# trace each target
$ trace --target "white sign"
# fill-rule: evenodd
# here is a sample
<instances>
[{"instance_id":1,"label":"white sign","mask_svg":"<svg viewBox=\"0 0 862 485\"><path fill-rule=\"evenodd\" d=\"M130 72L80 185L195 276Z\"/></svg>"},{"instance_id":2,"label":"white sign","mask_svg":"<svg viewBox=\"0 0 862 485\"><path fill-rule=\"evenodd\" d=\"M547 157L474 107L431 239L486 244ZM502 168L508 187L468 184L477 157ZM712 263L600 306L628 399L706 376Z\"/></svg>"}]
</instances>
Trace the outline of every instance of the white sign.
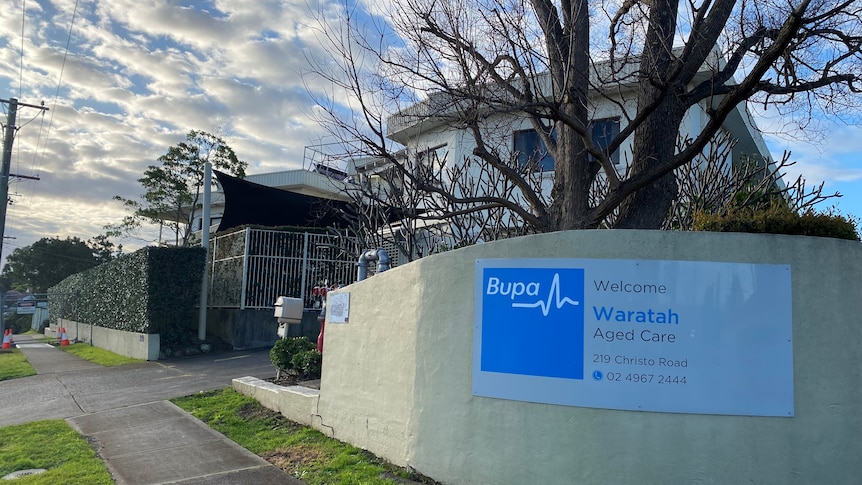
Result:
<instances>
[{"instance_id":1,"label":"white sign","mask_svg":"<svg viewBox=\"0 0 862 485\"><path fill-rule=\"evenodd\" d=\"M327 323L349 323L349 311L350 305L349 298L350 292L341 292L339 293L331 293L328 295L327 310Z\"/></svg>"},{"instance_id":2,"label":"white sign","mask_svg":"<svg viewBox=\"0 0 862 485\"><path fill-rule=\"evenodd\" d=\"M23 300L17 302L17 308L16 313L20 315L21 314L35 314L36 307L38 302L31 300Z\"/></svg>"},{"instance_id":3,"label":"white sign","mask_svg":"<svg viewBox=\"0 0 862 485\"><path fill-rule=\"evenodd\" d=\"M581 259L489 259L476 262L473 373L473 395L554 404L614 409L687 413L774 416L794 416L790 266L784 265L702 262Z\"/></svg>"}]
</instances>

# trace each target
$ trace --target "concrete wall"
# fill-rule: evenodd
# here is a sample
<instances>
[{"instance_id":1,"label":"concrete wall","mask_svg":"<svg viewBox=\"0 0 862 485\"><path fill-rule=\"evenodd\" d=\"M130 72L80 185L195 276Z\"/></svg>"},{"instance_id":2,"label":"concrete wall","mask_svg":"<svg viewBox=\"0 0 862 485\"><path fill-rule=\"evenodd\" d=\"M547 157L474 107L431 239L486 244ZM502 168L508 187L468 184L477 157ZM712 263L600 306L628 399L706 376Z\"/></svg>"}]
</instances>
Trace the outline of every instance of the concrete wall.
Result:
<instances>
[{"instance_id":1,"label":"concrete wall","mask_svg":"<svg viewBox=\"0 0 862 485\"><path fill-rule=\"evenodd\" d=\"M85 324L63 319L58 319L58 326L53 326L46 330L46 335L58 338L62 337L57 334L60 328L65 327L67 336L72 343L76 341L90 343L94 346L108 350L117 354L137 359L152 360L158 360L160 339L158 334L146 334L123 331Z\"/></svg>"},{"instance_id":2,"label":"concrete wall","mask_svg":"<svg viewBox=\"0 0 862 485\"><path fill-rule=\"evenodd\" d=\"M319 397L319 390L300 386L281 386L253 377L243 377L232 380L232 386L236 391L255 398L264 407L282 413L298 423L309 426L314 425L317 412L317 405Z\"/></svg>"},{"instance_id":3,"label":"concrete wall","mask_svg":"<svg viewBox=\"0 0 862 485\"><path fill-rule=\"evenodd\" d=\"M769 235L604 230L564 232L499 241L432 256L343 288L351 295L349 324L327 324L322 382L314 425L322 431L449 484L770 483L857 483L862 471L862 296L858 282L862 271L862 243L829 239ZM475 259L523 257L682 260L790 264L792 275L795 416L791 418L701 415L622 411L558 406L472 396L471 389ZM287 417L303 404L281 407ZM528 333L524 345L536 345Z\"/></svg>"},{"instance_id":4,"label":"concrete wall","mask_svg":"<svg viewBox=\"0 0 862 485\"><path fill-rule=\"evenodd\" d=\"M351 293L350 324L328 323L325 328L323 368L316 426L334 437L371 451L396 463L403 464L409 453L412 439L416 369L423 357L417 350L417 328L422 325L435 325L439 322L425 320L416 312L426 288L414 264L409 264L347 287ZM354 305L354 290L358 291Z\"/></svg>"},{"instance_id":5,"label":"concrete wall","mask_svg":"<svg viewBox=\"0 0 862 485\"><path fill-rule=\"evenodd\" d=\"M272 347L278 338L277 334L277 322L273 314L273 310L247 309L243 310L237 309L212 308L207 310L207 334L216 336L238 350ZM312 341L316 343L320 328L317 318L319 311L304 311L302 320L300 324L293 324L288 327L288 337L307 337Z\"/></svg>"}]
</instances>

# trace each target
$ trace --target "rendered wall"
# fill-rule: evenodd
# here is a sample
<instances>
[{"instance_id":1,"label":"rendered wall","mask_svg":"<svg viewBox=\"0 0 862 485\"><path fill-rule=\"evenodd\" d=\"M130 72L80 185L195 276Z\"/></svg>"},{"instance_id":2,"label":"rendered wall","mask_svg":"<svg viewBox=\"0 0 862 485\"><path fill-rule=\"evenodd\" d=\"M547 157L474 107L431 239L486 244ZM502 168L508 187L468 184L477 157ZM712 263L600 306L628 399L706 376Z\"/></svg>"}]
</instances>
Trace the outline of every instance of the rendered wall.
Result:
<instances>
[{"instance_id":1,"label":"rendered wall","mask_svg":"<svg viewBox=\"0 0 862 485\"><path fill-rule=\"evenodd\" d=\"M371 451L396 463L404 463L411 440L415 371L422 356L417 353L416 343L417 325L434 325L434 322L420 323L416 311L422 297L422 285L414 265L409 264L347 287L351 293L350 324L326 324L325 331L323 366L317 421L313 423L315 427L339 439ZM354 288L358 304L353 306Z\"/></svg>"},{"instance_id":2,"label":"rendered wall","mask_svg":"<svg viewBox=\"0 0 862 485\"><path fill-rule=\"evenodd\" d=\"M862 270L862 244L832 239L770 235L635 231L573 231L499 241L432 256L342 289L350 293L350 323L327 325L323 373L316 426L330 434L449 484L691 483L857 483L862 473L862 344L862 292L858 283ZM471 396L474 266L477 258L518 258L522 257L687 260L781 264L791 265L795 415L791 418L695 415L605 410L529 403ZM533 330L525 329L525 345L536 345Z\"/></svg>"},{"instance_id":3,"label":"rendered wall","mask_svg":"<svg viewBox=\"0 0 862 485\"><path fill-rule=\"evenodd\" d=\"M160 341L159 334L144 334L117 330L75 322L70 320L58 319L58 326L51 327L46 331L46 335L60 337L57 333L60 328L65 327L67 336L71 342L80 341L127 357L154 361L159 359L159 349Z\"/></svg>"}]
</instances>

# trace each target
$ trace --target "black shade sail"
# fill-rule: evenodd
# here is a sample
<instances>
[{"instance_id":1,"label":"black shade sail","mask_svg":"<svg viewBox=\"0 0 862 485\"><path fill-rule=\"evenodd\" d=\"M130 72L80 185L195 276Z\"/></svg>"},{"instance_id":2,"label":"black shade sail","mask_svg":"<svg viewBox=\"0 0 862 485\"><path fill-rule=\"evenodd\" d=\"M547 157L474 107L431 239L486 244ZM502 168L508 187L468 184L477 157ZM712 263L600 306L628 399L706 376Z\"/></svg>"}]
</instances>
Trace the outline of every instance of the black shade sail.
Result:
<instances>
[{"instance_id":1,"label":"black shade sail","mask_svg":"<svg viewBox=\"0 0 862 485\"><path fill-rule=\"evenodd\" d=\"M301 227L347 227L348 223L342 216L349 208L350 203L291 192L254 183L214 170L224 196L224 212L217 231L223 231L243 225L256 225L268 227L292 226Z\"/></svg>"}]
</instances>

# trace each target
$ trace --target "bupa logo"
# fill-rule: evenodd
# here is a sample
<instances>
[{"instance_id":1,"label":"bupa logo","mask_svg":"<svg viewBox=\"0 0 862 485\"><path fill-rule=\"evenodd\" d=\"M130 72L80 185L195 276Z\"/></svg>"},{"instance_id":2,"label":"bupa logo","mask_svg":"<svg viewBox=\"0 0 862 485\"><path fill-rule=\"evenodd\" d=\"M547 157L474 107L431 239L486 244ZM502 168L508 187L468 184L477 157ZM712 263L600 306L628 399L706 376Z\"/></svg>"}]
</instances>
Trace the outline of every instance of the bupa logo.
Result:
<instances>
[{"instance_id":1,"label":"bupa logo","mask_svg":"<svg viewBox=\"0 0 862 485\"><path fill-rule=\"evenodd\" d=\"M576 379L583 379L584 327L584 270L580 268L489 268L482 268L481 318L482 327L481 367L483 371Z\"/></svg>"},{"instance_id":2,"label":"bupa logo","mask_svg":"<svg viewBox=\"0 0 862 485\"><path fill-rule=\"evenodd\" d=\"M546 318L552 308L560 309L565 305L579 306L581 302L561 295L559 271L556 271L549 286L546 300L541 300L542 287L540 282L524 282L520 281L510 282L505 282L496 277L490 277L487 282L486 289L486 295L507 295L512 298L512 308L539 308ZM516 302L515 299L522 296L540 298L531 302Z\"/></svg>"}]
</instances>

